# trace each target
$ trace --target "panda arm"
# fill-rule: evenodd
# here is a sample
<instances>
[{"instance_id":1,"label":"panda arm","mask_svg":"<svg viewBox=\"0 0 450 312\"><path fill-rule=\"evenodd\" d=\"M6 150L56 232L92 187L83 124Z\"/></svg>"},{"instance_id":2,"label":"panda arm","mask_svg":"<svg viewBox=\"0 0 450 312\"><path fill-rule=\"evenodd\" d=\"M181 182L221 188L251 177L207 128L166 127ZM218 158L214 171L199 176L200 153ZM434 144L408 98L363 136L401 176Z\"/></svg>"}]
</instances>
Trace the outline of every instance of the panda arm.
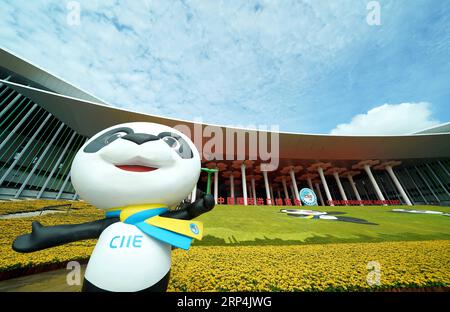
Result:
<instances>
[{"instance_id":1,"label":"panda arm","mask_svg":"<svg viewBox=\"0 0 450 312\"><path fill-rule=\"evenodd\" d=\"M32 233L17 236L12 245L13 250L23 253L32 252L64 244L81 240L98 238L104 229L105 229L112 224L119 221L119 218L107 218L99 220L80 224L61 225L53 226L44 226L35 220L32 224Z\"/></svg>"},{"instance_id":2,"label":"panda arm","mask_svg":"<svg viewBox=\"0 0 450 312\"><path fill-rule=\"evenodd\" d=\"M173 218L177 219L190 220L195 218L202 214L207 212L213 209L215 204L214 197L210 194L206 194L202 193L199 199L192 203L186 205L180 209L166 212L160 216L163 217Z\"/></svg>"}]
</instances>

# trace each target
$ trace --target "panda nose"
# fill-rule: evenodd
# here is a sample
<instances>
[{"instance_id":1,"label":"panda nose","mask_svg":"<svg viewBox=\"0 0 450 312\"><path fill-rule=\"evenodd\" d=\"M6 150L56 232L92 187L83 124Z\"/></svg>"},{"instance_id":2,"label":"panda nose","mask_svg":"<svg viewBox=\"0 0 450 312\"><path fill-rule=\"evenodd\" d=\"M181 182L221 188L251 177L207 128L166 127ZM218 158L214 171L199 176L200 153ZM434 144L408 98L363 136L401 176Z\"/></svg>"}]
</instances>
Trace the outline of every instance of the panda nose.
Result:
<instances>
[{"instance_id":1,"label":"panda nose","mask_svg":"<svg viewBox=\"0 0 450 312\"><path fill-rule=\"evenodd\" d=\"M123 139L128 140L137 144L140 145L146 142L151 141L159 140L160 138L157 136L149 134L143 133L130 133L132 134L128 134L120 138Z\"/></svg>"}]
</instances>

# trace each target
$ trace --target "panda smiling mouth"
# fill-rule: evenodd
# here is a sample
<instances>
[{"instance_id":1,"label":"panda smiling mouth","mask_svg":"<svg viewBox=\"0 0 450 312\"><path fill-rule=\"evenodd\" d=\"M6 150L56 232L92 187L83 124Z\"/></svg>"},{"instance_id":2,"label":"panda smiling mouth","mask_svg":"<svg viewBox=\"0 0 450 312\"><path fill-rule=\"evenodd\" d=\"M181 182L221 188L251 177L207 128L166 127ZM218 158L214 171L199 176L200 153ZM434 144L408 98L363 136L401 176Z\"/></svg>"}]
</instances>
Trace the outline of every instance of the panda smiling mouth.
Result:
<instances>
[{"instance_id":1,"label":"panda smiling mouth","mask_svg":"<svg viewBox=\"0 0 450 312\"><path fill-rule=\"evenodd\" d=\"M148 172L153 171L159 169L155 167L144 166L140 165L114 165L118 168L125 171L138 172Z\"/></svg>"}]
</instances>

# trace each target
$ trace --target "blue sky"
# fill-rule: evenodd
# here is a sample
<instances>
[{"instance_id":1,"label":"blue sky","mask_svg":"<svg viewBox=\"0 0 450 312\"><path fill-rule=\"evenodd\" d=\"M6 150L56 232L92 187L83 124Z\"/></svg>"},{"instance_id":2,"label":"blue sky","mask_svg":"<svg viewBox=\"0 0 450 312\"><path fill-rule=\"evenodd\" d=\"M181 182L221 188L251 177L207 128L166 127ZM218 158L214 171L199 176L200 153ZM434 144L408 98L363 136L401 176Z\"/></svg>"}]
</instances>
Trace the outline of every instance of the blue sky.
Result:
<instances>
[{"instance_id":1,"label":"blue sky","mask_svg":"<svg viewBox=\"0 0 450 312\"><path fill-rule=\"evenodd\" d=\"M73 10L69 1L44 1L6 0L0 7L0 46L6 48L115 106L182 119L200 119L206 122L233 125L279 125L281 131L345 134L392 134L409 133L450 120L450 1L430 0L390 1L380 0L381 26L371 26L366 23L367 0L265 1L244 0L224 1L80 1L80 25L71 25L66 21Z\"/></svg>"}]
</instances>

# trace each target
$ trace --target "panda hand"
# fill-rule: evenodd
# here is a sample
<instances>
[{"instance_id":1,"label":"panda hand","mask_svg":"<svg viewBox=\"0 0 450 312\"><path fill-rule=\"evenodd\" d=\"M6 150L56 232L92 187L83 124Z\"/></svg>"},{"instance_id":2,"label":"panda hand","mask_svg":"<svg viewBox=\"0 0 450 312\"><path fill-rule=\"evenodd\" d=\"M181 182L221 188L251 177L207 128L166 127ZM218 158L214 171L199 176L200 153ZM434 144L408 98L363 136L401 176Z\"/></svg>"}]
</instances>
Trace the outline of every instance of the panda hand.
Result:
<instances>
[{"instance_id":1,"label":"panda hand","mask_svg":"<svg viewBox=\"0 0 450 312\"><path fill-rule=\"evenodd\" d=\"M209 194L204 194L202 198L203 202L204 212L207 212L213 209L215 205L215 201L213 195Z\"/></svg>"},{"instance_id":2,"label":"panda hand","mask_svg":"<svg viewBox=\"0 0 450 312\"><path fill-rule=\"evenodd\" d=\"M198 199L188 208L190 217L194 218L213 209L215 205L215 201L214 198L211 194L207 194L203 193L201 197L201 198Z\"/></svg>"},{"instance_id":3,"label":"panda hand","mask_svg":"<svg viewBox=\"0 0 450 312\"><path fill-rule=\"evenodd\" d=\"M36 251L42 249L42 242L43 244L42 235L41 236L43 227L39 222L35 221L32 224L32 231L30 234L26 234L18 236L14 241L12 246L13 250L18 252L25 253Z\"/></svg>"},{"instance_id":4,"label":"panda hand","mask_svg":"<svg viewBox=\"0 0 450 312\"><path fill-rule=\"evenodd\" d=\"M70 224L50 226L44 226L35 220L32 224L32 233L18 236L14 241L12 247L15 251L24 253L36 251L69 243L86 239L98 238L103 230L113 223L120 221L119 218L107 218L99 220L78 224Z\"/></svg>"},{"instance_id":5,"label":"panda hand","mask_svg":"<svg viewBox=\"0 0 450 312\"><path fill-rule=\"evenodd\" d=\"M203 212L207 212L213 209L215 205L215 202L214 197L212 194L208 194L204 192L199 189L197 189L197 193L196 197L197 199L194 203L194 205L198 201L204 200L202 202L202 206L203 204L205 211Z\"/></svg>"}]
</instances>

